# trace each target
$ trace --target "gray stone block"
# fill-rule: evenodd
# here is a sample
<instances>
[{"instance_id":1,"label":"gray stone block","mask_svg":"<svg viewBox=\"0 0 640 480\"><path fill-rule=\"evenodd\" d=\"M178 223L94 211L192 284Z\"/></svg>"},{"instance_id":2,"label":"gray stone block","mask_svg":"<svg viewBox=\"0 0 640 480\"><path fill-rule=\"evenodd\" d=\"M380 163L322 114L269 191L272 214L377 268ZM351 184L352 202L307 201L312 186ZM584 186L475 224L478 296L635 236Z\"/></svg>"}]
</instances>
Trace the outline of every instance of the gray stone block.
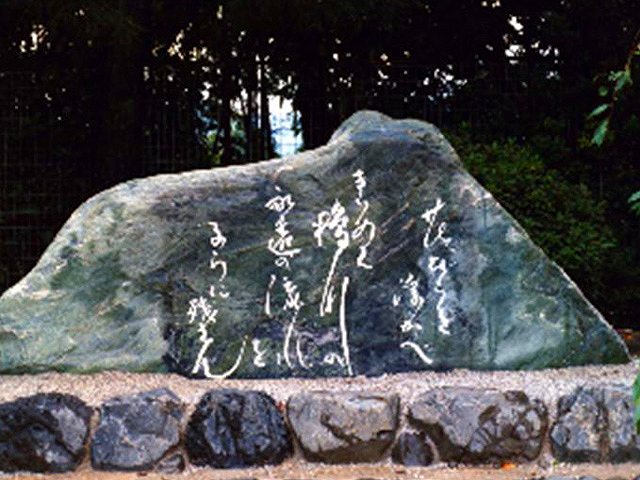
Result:
<instances>
[{"instance_id":1,"label":"gray stone block","mask_svg":"<svg viewBox=\"0 0 640 480\"><path fill-rule=\"evenodd\" d=\"M312 392L293 395L288 401L287 410L289 421L295 435L307 459L314 461L321 461L329 463L349 463L378 461L393 442L398 424L399 399L396 395L361 392Z\"/></svg>"},{"instance_id":2,"label":"gray stone block","mask_svg":"<svg viewBox=\"0 0 640 480\"><path fill-rule=\"evenodd\" d=\"M561 398L558 405L558 418L551 431L550 437L553 453L559 460L569 462L615 462L640 461L640 438L636 432L633 417L633 401L630 387L619 385L598 387L579 388L571 394Z\"/></svg>"},{"instance_id":3,"label":"gray stone block","mask_svg":"<svg viewBox=\"0 0 640 480\"><path fill-rule=\"evenodd\" d=\"M180 440L180 432L183 415L183 405L179 398L168 389L160 389L129 396L116 397L104 403L100 409L100 421L92 441L91 450L91 457L93 468L100 470L140 471L152 469L169 451L177 446Z\"/></svg>"},{"instance_id":4,"label":"gray stone block","mask_svg":"<svg viewBox=\"0 0 640 480\"><path fill-rule=\"evenodd\" d=\"M548 421L546 408L541 401L529 399L523 392L513 391L503 393L498 391L451 387L431 390L419 396L409 407L409 420L418 429L424 432L431 438L437 449L441 460L446 461L473 463L490 463L531 461L539 456L547 429Z\"/></svg>"}]
</instances>

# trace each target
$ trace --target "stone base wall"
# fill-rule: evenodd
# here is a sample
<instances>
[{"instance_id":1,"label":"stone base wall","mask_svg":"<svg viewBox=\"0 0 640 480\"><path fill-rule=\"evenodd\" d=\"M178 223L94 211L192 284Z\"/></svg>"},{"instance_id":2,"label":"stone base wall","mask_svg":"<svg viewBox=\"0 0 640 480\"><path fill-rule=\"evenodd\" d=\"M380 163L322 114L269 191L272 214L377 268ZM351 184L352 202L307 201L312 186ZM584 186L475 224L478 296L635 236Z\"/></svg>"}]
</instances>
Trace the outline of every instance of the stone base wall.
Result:
<instances>
[{"instance_id":1,"label":"stone base wall","mask_svg":"<svg viewBox=\"0 0 640 480\"><path fill-rule=\"evenodd\" d=\"M147 471L180 472L189 464L220 469L276 465L293 456L301 462L320 462L337 464L391 461L409 468L443 462L452 465L499 465L535 462L548 455L560 462L637 463L640 472L640 438L634 430L631 391L628 385L607 384L598 386L581 386L560 397L554 405L517 390L501 391L495 389L454 386L431 387L406 398L397 393L372 389L350 390L301 391L291 394L287 400L275 400L265 392L245 389L216 389L208 391L194 404L187 403L167 387L110 398L94 409L73 395L58 393L35 394L0 404L0 471L63 472L75 470L88 456L93 470L112 471Z\"/></svg>"}]
</instances>

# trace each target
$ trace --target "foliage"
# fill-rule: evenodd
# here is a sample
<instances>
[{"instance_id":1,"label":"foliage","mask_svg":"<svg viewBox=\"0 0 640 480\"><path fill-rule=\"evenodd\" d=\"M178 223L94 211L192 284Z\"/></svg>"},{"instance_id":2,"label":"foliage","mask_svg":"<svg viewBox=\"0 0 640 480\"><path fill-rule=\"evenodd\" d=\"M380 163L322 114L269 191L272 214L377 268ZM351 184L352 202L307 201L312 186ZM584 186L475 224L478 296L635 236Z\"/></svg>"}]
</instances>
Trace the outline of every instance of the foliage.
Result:
<instances>
[{"instance_id":1,"label":"foliage","mask_svg":"<svg viewBox=\"0 0 640 480\"><path fill-rule=\"evenodd\" d=\"M599 87L598 92L601 97L608 97L608 101L597 106L588 116L589 119L599 119L599 123L594 132L591 142L598 147L602 146L608 133L609 133L611 120L614 114L614 111L626 89L630 88L633 83L632 74L632 70L635 58L640 56L640 31L639 29L634 39L634 43L629 51L624 67L620 70L612 71L605 76L605 82Z\"/></svg>"},{"instance_id":2,"label":"foliage","mask_svg":"<svg viewBox=\"0 0 640 480\"><path fill-rule=\"evenodd\" d=\"M640 191L636 191L629 197L628 201L630 205L631 210L635 213L639 215L640 215Z\"/></svg>"},{"instance_id":3,"label":"foliage","mask_svg":"<svg viewBox=\"0 0 640 480\"><path fill-rule=\"evenodd\" d=\"M598 119L599 122L594 132L591 140L592 144L601 147L608 135L611 136L610 126L614 113L615 108L620 104L620 99L626 90L630 89L633 83L633 74L634 60L640 56L640 31L639 29L634 38L634 42L629 50L625 64L621 70L611 71L606 75L606 83L600 86L598 92L601 97L608 97L608 101L597 106L588 116L589 119ZM640 190L630 196L628 200L631 206L632 211L640 214Z\"/></svg>"},{"instance_id":4,"label":"foliage","mask_svg":"<svg viewBox=\"0 0 640 480\"><path fill-rule=\"evenodd\" d=\"M464 128L449 136L466 167L522 225L532 238L547 254L570 274L592 299L599 300L605 293L603 279L609 256L617 243L606 217L606 203L596 200L586 185L573 183L565 178L560 171L547 166L539 154L529 145L520 145L511 139L476 144L471 138L468 129Z\"/></svg>"},{"instance_id":5,"label":"foliage","mask_svg":"<svg viewBox=\"0 0 640 480\"><path fill-rule=\"evenodd\" d=\"M245 131L242 127L239 119L233 118L231 122L231 144L233 151L233 158L242 158L247 154L247 150L246 146L248 141ZM224 135L220 130L211 130L206 136L204 140L207 150L210 166L215 167L223 164L223 151L217 147L221 143L218 137Z\"/></svg>"},{"instance_id":6,"label":"foliage","mask_svg":"<svg viewBox=\"0 0 640 480\"><path fill-rule=\"evenodd\" d=\"M631 209L637 214L640 215L640 191L637 191L630 196L628 201L631 205Z\"/></svg>"}]
</instances>

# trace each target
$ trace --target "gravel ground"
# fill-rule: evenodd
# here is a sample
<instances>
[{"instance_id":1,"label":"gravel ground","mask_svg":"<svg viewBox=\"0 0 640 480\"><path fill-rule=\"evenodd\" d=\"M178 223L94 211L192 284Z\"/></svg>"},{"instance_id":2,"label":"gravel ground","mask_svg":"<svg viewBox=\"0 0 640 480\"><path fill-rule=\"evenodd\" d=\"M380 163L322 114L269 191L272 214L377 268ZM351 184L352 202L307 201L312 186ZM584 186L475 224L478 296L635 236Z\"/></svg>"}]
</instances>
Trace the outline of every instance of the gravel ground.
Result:
<instances>
[{"instance_id":1,"label":"gravel ground","mask_svg":"<svg viewBox=\"0 0 640 480\"><path fill-rule=\"evenodd\" d=\"M110 372L80 375L53 373L34 375L0 375L0 402L40 392L57 392L74 394L90 405L97 406L112 396L162 387L170 388L187 403L195 404L202 394L211 389L228 388L263 390L279 401L285 401L293 392L315 390L374 390L397 393L406 401L433 387L448 386L465 386L469 387L524 390L530 397L542 399L546 404L553 404L559 396L569 393L579 385L595 385L603 383L619 383L631 385L639 368L635 362L623 365L580 367L534 371L501 371L483 372L464 370L454 370L450 372L417 372L369 378L365 377L313 379L225 380L194 380L171 374L137 374L118 372Z\"/></svg>"},{"instance_id":2,"label":"gravel ground","mask_svg":"<svg viewBox=\"0 0 640 480\"><path fill-rule=\"evenodd\" d=\"M540 478L540 476L563 475L575 477L591 475L600 479L632 480L640 474L640 465L587 465L575 466L559 465L545 469L530 465L516 467L507 469L481 468L449 468L441 466L425 468L406 468L395 465L354 466L317 466L301 465L294 462L288 462L280 466L272 468L237 470L227 470L195 469L176 475L149 473L113 473L92 471L85 467L72 474L60 474L48 477L57 480L135 480L142 478L149 480L249 480L253 479L262 480L272 479L277 480L375 480L413 480L417 479L432 480L526 480ZM2 478L35 479L48 478L43 475L22 475Z\"/></svg>"},{"instance_id":3,"label":"gravel ground","mask_svg":"<svg viewBox=\"0 0 640 480\"><path fill-rule=\"evenodd\" d=\"M626 365L582 367L525 372L482 372L459 370L444 373L423 372L389 375L373 378L360 377L348 378L261 380L192 380L173 374L139 374L111 372L82 375L50 373L36 375L0 376L0 403L40 392L58 392L76 395L95 408L110 397L162 387L170 388L189 405L189 413L203 394L210 389L229 388L262 390L270 394L278 402L285 401L293 393L313 390L356 391L361 390L394 392L399 394L405 406L420 393L433 387L450 386L524 390L531 398L540 398L549 406L551 418L555 418L555 408L558 398L582 385L615 384L631 385L638 370L637 361ZM375 465L334 467L298 462L301 453L297 452L293 459L278 467L257 470L225 471L202 469L192 469L178 476L147 474L113 474L92 472L86 461L77 473L69 475L56 475L56 479L94 479L114 480L138 478L142 475L150 479L170 478L201 479L232 479L236 480L253 478L296 479L354 479L367 478L388 479L477 480L482 479L509 480L529 478L550 474L591 475L604 479L615 477L631 479L640 474L640 465L593 465L571 466L556 465L547 448L537 463L510 468L448 468L443 465L426 468L406 468L386 462ZM42 478L37 476L23 476L20 478Z\"/></svg>"}]
</instances>

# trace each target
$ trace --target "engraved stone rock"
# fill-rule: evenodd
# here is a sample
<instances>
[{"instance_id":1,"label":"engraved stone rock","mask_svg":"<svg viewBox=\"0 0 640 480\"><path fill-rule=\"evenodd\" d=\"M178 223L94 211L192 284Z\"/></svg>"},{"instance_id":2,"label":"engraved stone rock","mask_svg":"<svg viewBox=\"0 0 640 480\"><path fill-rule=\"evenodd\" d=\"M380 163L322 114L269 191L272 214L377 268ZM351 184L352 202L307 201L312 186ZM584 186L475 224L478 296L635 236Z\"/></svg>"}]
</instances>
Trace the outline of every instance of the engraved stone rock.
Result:
<instances>
[{"instance_id":1,"label":"engraved stone rock","mask_svg":"<svg viewBox=\"0 0 640 480\"><path fill-rule=\"evenodd\" d=\"M128 471L149 470L173 448L177 446L180 440L180 425L183 415L183 406L179 398L168 389L159 389L134 395L114 398L104 403L100 410L100 422L94 435L91 447L91 457L93 468L101 470L119 470Z\"/></svg>"},{"instance_id":2,"label":"engraved stone rock","mask_svg":"<svg viewBox=\"0 0 640 480\"><path fill-rule=\"evenodd\" d=\"M0 405L0 472L30 471L35 472L64 472L74 470L81 462L85 454L85 445L89 432L89 422L93 411L79 399L70 395L54 394L37 394Z\"/></svg>"},{"instance_id":3,"label":"engraved stone rock","mask_svg":"<svg viewBox=\"0 0 640 480\"><path fill-rule=\"evenodd\" d=\"M502 393L498 391L451 387L431 390L423 394L409 406L409 420L414 426L427 434L432 440L438 451L441 460L470 463L499 463L505 461L517 462L530 461L538 457L547 429L547 414L545 406L539 400L530 400L523 392L511 391Z\"/></svg>"},{"instance_id":4,"label":"engraved stone rock","mask_svg":"<svg viewBox=\"0 0 640 480\"><path fill-rule=\"evenodd\" d=\"M398 412L399 400L396 395L386 395L370 393L336 392L312 392L293 395L288 401L287 410L290 425L307 459L314 461L321 461L329 463L348 463L377 461L393 442L398 423Z\"/></svg>"},{"instance_id":5,"label":"engraved stone rock","mask_svg":"<svg viewBox=\"0 0 640 480\"><path fill-rule=\"evenodd\" d=\"M553 453L558 460L569 462L617 462L640 461L640 438L635 429L633 417L633 400L630 386L612 385L603 387L580 388L571 394L561 398L558 405L558 420L553 427L550 434Z\"/></svg>"},{"instance_id":6,"label":"engraved stone rock","mask_svg":"<svg viewBox=\"0 0 640 480\"><path fill-rule=\"evenodd\" d=\"M0 298L0 372L128 370L133 371L175 371L193 377L316 377L459 368L486 369L524 369L627 362L629 357L623 342L559 267L553 264L495 199L468 174L448 142L434 126L416 120L394 120L374 112L359 112L343 123L326 146L294 156L249 165L151 177L121 184L90 199L71 216L32 272Z\"/></svg>"},{"instance_id":7,"label":"engraved stone rock","mask_svg":"<svg viewBox=\"0 0 640 480\"><path fill-rule=\"evenodd\" d=\"M186 447L191 463L201 466L207 465L217 468L232 468L279 464L293 452L291 442L283 417L272 398L262 392L233 390L213 390L203 396L189 421L186 436Z\"/></svg>"}]
</instances>

